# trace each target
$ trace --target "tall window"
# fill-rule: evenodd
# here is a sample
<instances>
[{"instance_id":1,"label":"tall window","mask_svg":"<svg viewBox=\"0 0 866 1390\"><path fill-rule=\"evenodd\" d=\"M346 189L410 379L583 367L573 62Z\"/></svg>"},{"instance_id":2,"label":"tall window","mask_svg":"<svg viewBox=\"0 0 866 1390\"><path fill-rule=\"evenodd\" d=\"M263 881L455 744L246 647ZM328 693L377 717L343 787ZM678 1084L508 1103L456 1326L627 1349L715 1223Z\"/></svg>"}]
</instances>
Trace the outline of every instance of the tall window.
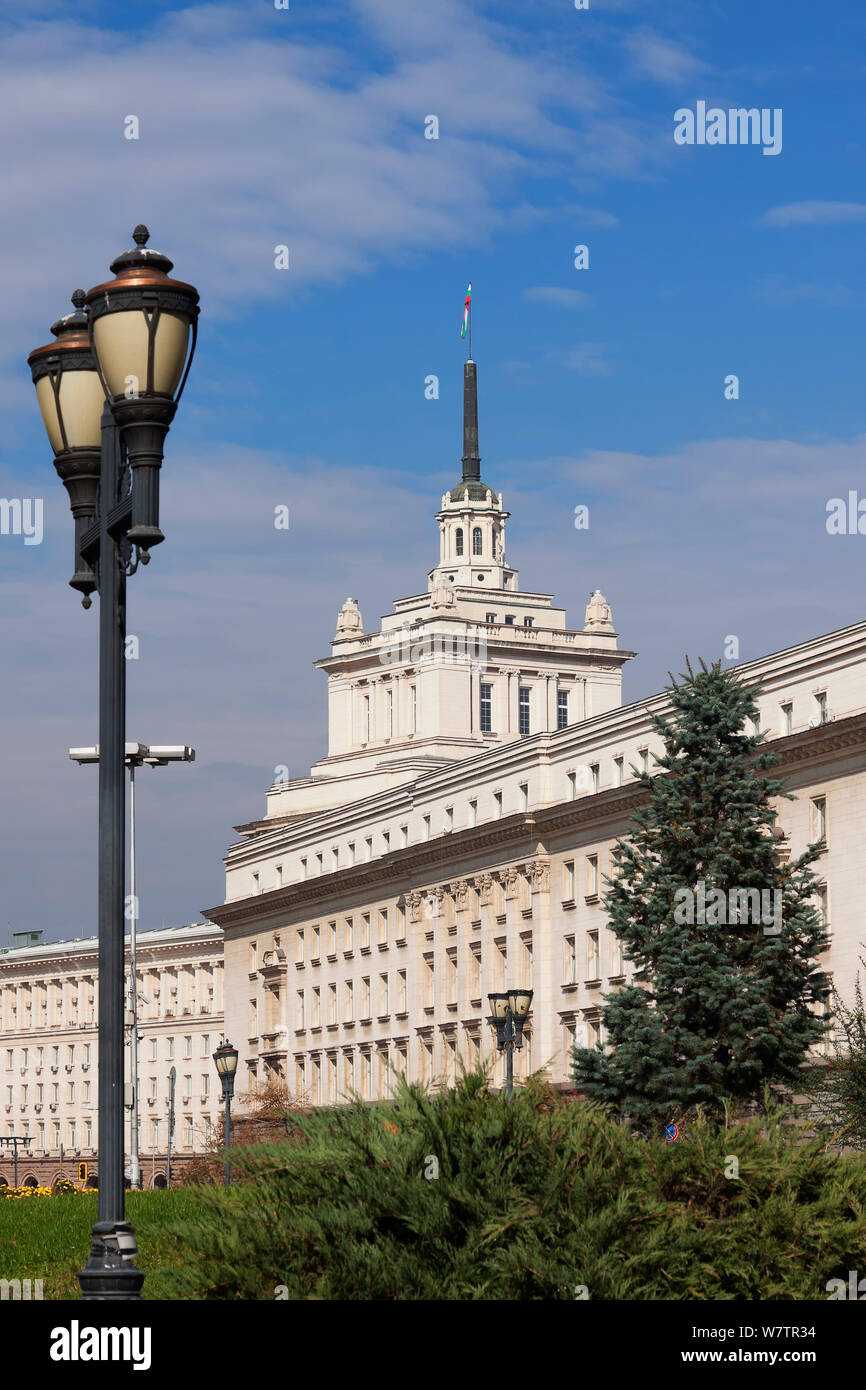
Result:
<instances>
[{"instance_id":1,"label":"tall window","mask_svg":"<svg viewBox=\"0 0 866 1390\"><path fill-rule=\"evenodd\" d=\"M594 896L598 894L599 886L598 855L592 855L587 857L586 866L586 890L587 896Z\"/></svg>"},{"instance_id":2,"label":"tall window","mask_svg":"<svg viewBox=\"0 0 866 1390\"><path fill-rule=\"evenodd\" d=\"M417 687L413 683L410 687L411 719L411 732L417 732L418 725L417 720L418 709L417 700Z\"/></svg>"},{"instance_id":3,"label":"tall window","mask_svg":"<svg viewBox=\"0 0 866 1390\"><path fill-rule=\"evenodd\" d=\"M518 710L519 718L519 734L523 736L529 735L531 731L530 714L530 691L528 687L519 687L519 694Z\"/></svg>"},{"instance_id":4,"label":"tall window","mask_svg":"<svg viewBox=\"0 0 866 1390\"><path fill-rule=\"evenodd\" d=\"M782 725L782 731L784 735L789 735L792 733L793 721L793 703L786 703L781 705Z\"/></svg>"},{"instance_id":5,"label":"tall window","mask_svg":"<svg viewBox=\"0 0 866 1390\"><path fill-rule=\"evenodd\" d=\"M614 758L615 778L615 785L619 786L623 785L624 775L624 760L622 756Z\"/></svg>"},{"instance_id":6,"label":"tall window","mask_svg":"<svg viewBox=\"0 0 866 1390\"><path fill-rule=\"evenodd\" d=\"M568 726L568 691L564 689L557 689L557 729L562 729Z\"/></svg>"},{"instance_id":7,"label":"tall window","mask_svg":"<svg viewBox=\"0 0 866 1390\"><path fill-rule=\"evenodd\" d=\"M480 683L480 728L482 732L492 732L492 684L486 683Z\"/></svg>"},{"instance_id":8,"label":"tall window","mask_svg":"<svg viewBox=\"0 0 866 1390\"><path fill-rule=\"evenodd\" d=\"M828 718L827 701L827 696L826 692L822 692L815 695L816 710L818 721L822 724L826 723Z\"/></svg>"},{"instance_id":9,"label":"tall window","mask_svg":"<svg viewBox=\"0 0 866 1390\"><path fill-rule=\"evenodd\" d=\"M371 738L371 703L369 695L364 695L364 741L369 742Z\"/></svg>"},{"instance_id":10,"label":"tall window","mask_svg":"<svg viewBox=\"0 0 866 1390\"><path fill-rule=\"evenodd\" d=\"M599 793L600 788L600 766L598 763L590 764L591 788L593 794Z\"/></svg>"},{"instance_id":11,"label":"tall window","mask_svg":"<svg viewBox=\"0 0 866 1390\"><path fill-rule=\"evenodd\" d=\"M572 984L578 983L576 945L574 936L565 937L565 983Z\"/></svg>"},{"instance_id":12,"label":"tall window","mask_svg":"<svg viewBox=\"0 0 866 1390\"><path fill-rule=\"evenodd\" d=\"M563 864L563 899L566 901L573 901L575 890L575 865L574 861L568 861Z\"/></svg>"},{"instance_id":13,"label":"tall window","mask_svg":"<svg viewBox=\"0 0 866 1390\"><path fill-rule=\"evenodd\" d=\"M455 552L457 556L462 556L464 552L463 547L463 529L458 527L455 531Z\"/></svg>"},{"instance_id":14,"label":"tall window","mask_svg":"<svg viewBox=\"0 0 866 1390\"><path fill-rule=\"evenodd\" d=\"M588 933L587 944L587 963L588 977L594 980L600 977L599 935L598 931Z\"/></svg>"},{"instance_id":15,"label":"tall window","mask_svg":"<svg viewBox=\"0 0 866 1390\"><path fill-rule=\"evenodd\" d=\"M482 555L482 531L480 527L474 527L472 533L472 554L478 556Z\"/></svg>"},{"instance_id":16,"label":"tall window","mask_svg":"<svg viewBox=\"0 0 866 1390\"><path fill-rule=\"evenodd\" d=\"M821 796L812 799L813 841L815 842L826 839L827 831L826 798Z\"/></svg>"},{"instance_id":17,"label":"tall window","mask_svg":"<svg viewBox=\"0 0 866 1390\"><path fill-rule=\"evenodd\" d=\"M386 735L392 738L394 732L393 709L393 691L389 689L386 693Z\"/></svg>"},{"instance_id":18,"label":"tall window","mask_svg":"<svg viewBox=\"0 0 866 1390\"><path fill-rule=\"evenodd\" d=\"M349 1023L354 1021L354 991L353 980L345 981L344 1022Z\"/></svg>"}]
</instances>

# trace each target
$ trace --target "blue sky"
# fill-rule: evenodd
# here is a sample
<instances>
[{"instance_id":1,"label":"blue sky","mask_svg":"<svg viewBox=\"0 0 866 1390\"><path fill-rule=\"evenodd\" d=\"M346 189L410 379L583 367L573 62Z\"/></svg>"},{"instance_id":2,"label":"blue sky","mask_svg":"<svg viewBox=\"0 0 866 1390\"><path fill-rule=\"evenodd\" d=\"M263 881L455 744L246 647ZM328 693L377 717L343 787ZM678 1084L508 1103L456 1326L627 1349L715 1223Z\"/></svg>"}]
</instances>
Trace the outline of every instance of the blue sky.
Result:
<instances>
[{"instance_id":1,"label":"blue sky","mask_svg":"<svg viewBox=\"0 0 866 1390\"><path fill-rule=\"evenodd\" d=\"M826 501L866 487L864 464L864 11L856 4L639 2L503 1L293 0L287 12L259 0L228 5L77 4L74 15L25 3L0 21L0 168L3 178L4 333L0 345L0 497L44 497L45 539L39 547L0 535L0 780L4 870L0 930L42 927L49 938L93 931L96 774L67 764L66 747L96 740L96 611L84 614L70 589L71 521L38 417L25 359L80 285L97 284L139 220L202 294L201 346L166 453L161 511L167 542L131 584L129 620L142 654L129 668L129 738L196 745L196 765L143 774L140 807L143 926L191 920L222 897L221 856L237 824L259 815L277 763L302 776L325 749L324 679L310 664L327 652L339 604L352 593L371 628L396 596L419 591L439 552L433 513L442 490L458 477L462 297L472 279L483 475L503 490L512 513L508 552L525 588L554 591L578 627L590 589L605 590L624 646L640 653L626 670L625 700L657 690L688 653L713 658L735 633L743 660L862 618L863 537L826 535ZM681 147L673 142L675 110L708 106L782 109L782 152L768 157L756 146ZM276 504L291 507L290 531L273 531ZM575 504L590 505L589 531L573 530ZM589 270L573 269L574 245L590 246ZM273 268L278 244L290 247L290 270ZM739 376L740 399L724 399L724 378ZM425 400L424 379L439 376L440 399ZM140 139L123 138L127 115L139 117ZM439 140L424 139L426 116L438 116Z\"/></svg>"}]
</instances>

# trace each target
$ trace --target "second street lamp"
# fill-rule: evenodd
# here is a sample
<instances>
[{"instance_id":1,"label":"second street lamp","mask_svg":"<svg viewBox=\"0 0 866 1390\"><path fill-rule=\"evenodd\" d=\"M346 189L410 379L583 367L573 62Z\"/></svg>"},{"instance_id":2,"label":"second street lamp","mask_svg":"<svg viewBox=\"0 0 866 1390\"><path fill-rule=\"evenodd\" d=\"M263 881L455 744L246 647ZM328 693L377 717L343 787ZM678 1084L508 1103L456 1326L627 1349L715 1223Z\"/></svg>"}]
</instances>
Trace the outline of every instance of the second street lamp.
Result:
<instances>
[{"instance_id":1,"label":"second street lamp","mask_svg":"<svg viewBox=\"0 0 866 1390\"><path fill-rule=\"evenodd\" d=\"M99 592L99 889L98 893L99 979L98 1055L99 1174L98 1215L86 1268L78 1274L83 1299L139 1299L144 1276L135 1266L136 1242L124 1209L124 937L125 838L124 807L126 581L164 538L159 528L158 487L164 440L189 371L195 342L199 295L193 286L168 278L173 263L161 253L147 249L148 230L140 225L133 232L134 247L118 256L111 266L115 279L73 296L74 311L51 328L57 341L34 350L28 357L42 417L54 452L56 469L68 491L75 524L75 572L70 582L89 608L93 591Z\"/></svg>"},{"instance_id":2,"label":"second street lamp","mask_svg":"<svg viewBox=\"0 0 866 1390\"><path fill-rule=\"evenodd\" d=\"M533 994L532 990L512 989L508 991L487 994L491 1010L492 1021L496 1030L498 1051L506 1053L507 1097L510 1104L513 1098L513 1052L515 1048L521 1049L523 1044L523 1031L530 1010Z\"/></svg>"},{"instance_id":3,"label":"second street lamp","mask_svg":"<svg viewBox=\"0 0 866 1390\"><path fill-rule=\"evenodd\" d=\"M132 1097L130 1124L130 1160L129 1173L131 1189L136 1190L141 1187L141 1174L139 1148L138 1037L138 1001L136 947L138 912L136 875L135 770L145 764L153 767L164 766L173 761L191 762L195 760L195 750L187 746L150 746L128 741L125 746L125 764L129 772L130 877L129 881L130 961L129 1003L130 1051L130 1078ZM69 748L69 757L81 765L99 762L99 747Z\"/></svg>"},{"instance_id":4,"label":"second street lamp","mask_svg":"<svg viewBox=\"0 0 866 1390\"><path fill-rule=\"evenodd\" d=\"M212 1055L222 1084L222 1092L225 1105L225 1144L226 1152L225 1175L225 1186L230 1185L230 1106L234 1091L234 1082L238 1059L238 1050L232 1046L230 1042L224 1040Z\"/></svg>"}]
</instances>

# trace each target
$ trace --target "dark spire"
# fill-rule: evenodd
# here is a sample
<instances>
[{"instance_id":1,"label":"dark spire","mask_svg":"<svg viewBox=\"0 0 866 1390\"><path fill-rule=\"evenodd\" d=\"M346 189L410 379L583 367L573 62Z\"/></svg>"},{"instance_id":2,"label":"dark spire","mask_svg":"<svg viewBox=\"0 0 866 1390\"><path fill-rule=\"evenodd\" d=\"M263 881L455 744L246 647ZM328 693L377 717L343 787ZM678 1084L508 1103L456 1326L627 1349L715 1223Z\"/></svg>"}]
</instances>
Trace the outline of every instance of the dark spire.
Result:
<instances>
[{"instance_id":1,"label":"dark spire","mask_svg":"<svg viewBox=\"0 0 866 1390\"><path fill-rule=\"evenodd\" d=\"M480 467L481 459L479 453L477 385L476 363L470 359L464 363L464 405L462 473L462 482L480 482Z\"/></svg>"}]
</instances>

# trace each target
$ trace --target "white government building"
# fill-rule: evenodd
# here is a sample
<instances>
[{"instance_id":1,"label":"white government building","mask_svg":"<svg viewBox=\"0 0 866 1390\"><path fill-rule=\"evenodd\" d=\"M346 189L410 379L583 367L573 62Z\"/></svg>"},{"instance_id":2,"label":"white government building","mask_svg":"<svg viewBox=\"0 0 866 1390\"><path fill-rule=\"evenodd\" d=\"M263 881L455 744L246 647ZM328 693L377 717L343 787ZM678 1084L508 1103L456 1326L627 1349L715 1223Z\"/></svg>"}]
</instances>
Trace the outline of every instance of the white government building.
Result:
<instances>
[{"instance_id":1,"label":"white government building","mask_svg":"<svg viewBox=\"0 0 866 1390\"><path fill-rule=\"evenodd\" d=\"M79 1162L88 1164L88 1181L97 1178L98 1113L97 1092L98 940L93 938L15 946L0 953L0 1137L29 1137L29 1147L19 1147L18 1182L53 1183L61 1174L75 1179ZM164 1185L168 1134L168 1075L173 1065L176 1075L172 1170L174 1174L207 1145L209 1132L221 1117L221 1091L212 1056L223 1032L223 978L222 933L210 923L137 933L137 981L139 996L139 1145L143 1186ZM13 1154L8 1144L0 1146L0 1184L13 1185ZM126 1077L130 1076L129 1036L127 1028ZM126 1147L129 1154L130 1113L127 1109ZM38 938L40 932L17 935Z\"/></svg>"},{"instance_id":2,"label":"white government building","mask_svg":"<svg viewBox=\"0 0 866 1390\"><path fill-rule=\"evenodd\" d=\"M240 1051L239 1090L284 1075L291 1091L315 1104L339 1103L352 1090L371 1100L389 1094L395 1070L426 1083L450 1083L465 1062L497 1057L486 994L514 986L531 987L535 997L515 1075L546 1067L553 1085L569 1086L570 1046L599 1038L601 997L629 976L600 904L612 847L645 795L635 784L631 766L651 769L659 743L647 716L669 707L664 692L621 706L621 669L636 654L620 647L606 599L595 589L577 630L548 593L522 592L506 554L503 496L480 478L475 363L465 363L463 476L438 511L439 557L422 592L397 601L378 631L366 633L353 598L342 607L330 655L316 664L328 675L329 750L306 778L278 781L268 791L265 818L237 828L243 837L228 850L226 903L204 914L224 930L227 1034ZM780 852L795 855L825 834L828 846L818 865L823 910L833 936L821 968L850 998L864 934L858 895L866 790L866 621L741 665L742 676L761 683L760 723L781 755L780 773L797 800L779 802Z\"/></svg>"}]
</instances>

